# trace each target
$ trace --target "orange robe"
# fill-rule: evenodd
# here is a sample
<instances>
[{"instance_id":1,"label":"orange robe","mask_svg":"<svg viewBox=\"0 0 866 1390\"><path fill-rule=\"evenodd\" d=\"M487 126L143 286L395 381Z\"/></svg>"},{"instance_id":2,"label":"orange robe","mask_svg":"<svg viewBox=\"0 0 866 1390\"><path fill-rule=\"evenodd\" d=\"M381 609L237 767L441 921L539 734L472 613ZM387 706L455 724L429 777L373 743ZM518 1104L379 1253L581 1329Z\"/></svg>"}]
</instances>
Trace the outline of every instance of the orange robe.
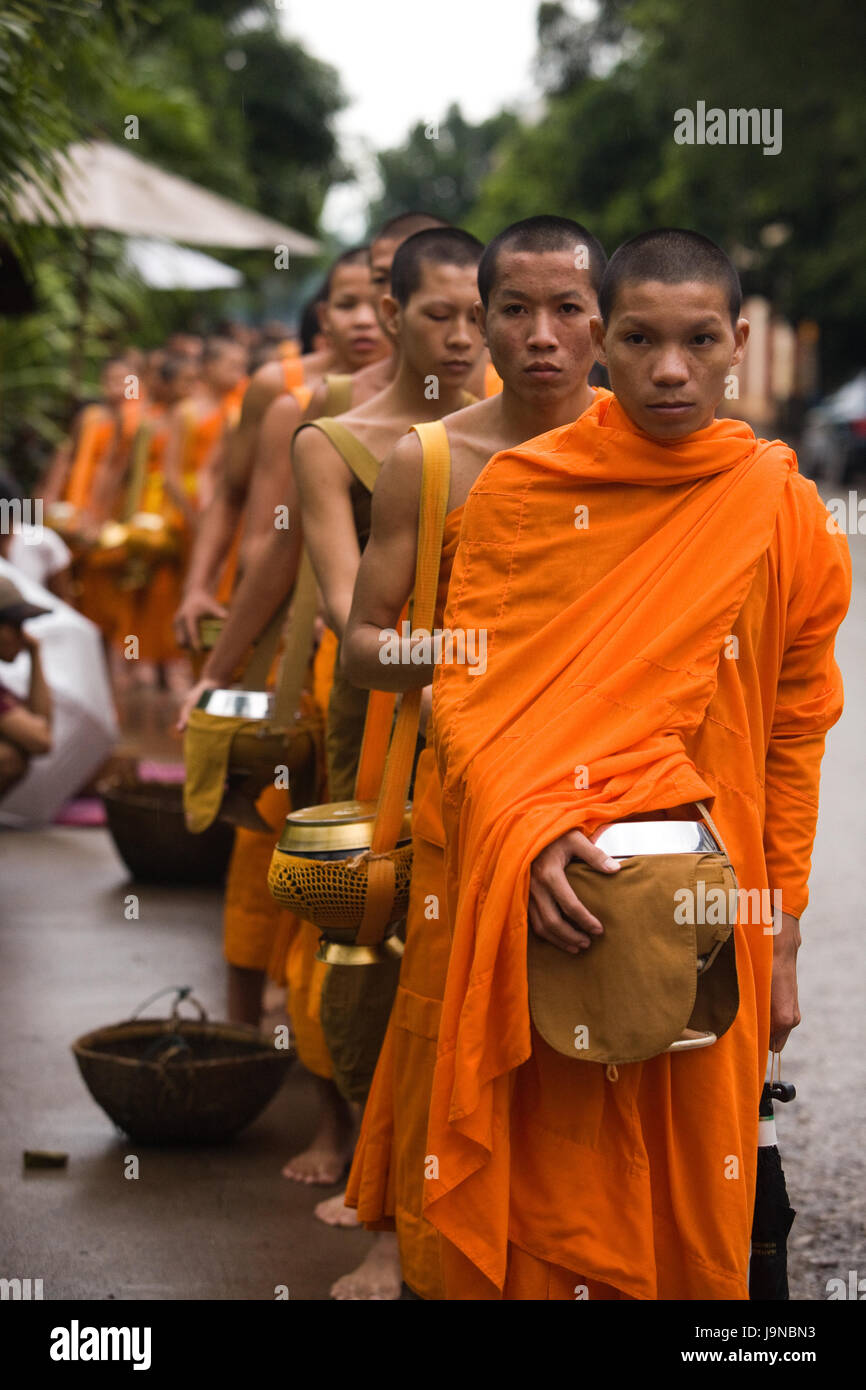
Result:
<instances>
[{"instance_id":1,"label":"orange robe","mask_svg":"<svg viewBox=\"0 0 866 1390\"><path fill-rule=\"evenodd\" d=\"M741 1006L730 1030L708 1049L621 1066L616 1080L602 1066L559 1055L531 1027L525 950L531 862L558 836L644 812L710 799L742 888L779 889L784 911L799 917L805 906L824 736L841 712L842 692L832 646L851 591L845 537L828 533L826 508L785 445L762 445L740 421L719 421L681 441L661 443L638 431L606 392L576 422L492 460L467 500L445 617L446 627L487 631L487 673L472 679L469 666L441 665L434 680L434 736L442 778L449 916L453 930L428 1130L425 1216L441 1231L445 1293L450 1300L572 1296L585 1285L591 1297L745 1300L756 1167L758 1104L768 1051L773 937L759 924L734 927Z\"/></svg>"},{"instance_id":2,"label":"orange robe","mask_svg":"<svg viewBox=\"0 0 866 1390\"><path fill-rule=\"evenodd\" d=\"M62 498L78 509L86 510L91 506L93 487L99 469L119 440L118 421L104 406L94 405L84 409L77 444ZM118 636L125 627L126 604L116 591L116 577L102 569L84 553L76 560L75 567L78 592L77 605L82 613L97 625L107 639Z\"/></svg>"},{"instance_id":3,"label":"orange robe","mask_svg":"<svg viewBox=\"0 0 866 1390\"><path fill-rule=\"evenodd\" d=\"M486 399L501 392L503 385L502 380L492 363L488 362L485 367L484 386L484 393Z\"/></svg>"},{"instance_id":4,"label":"orange robe","mask_svg":"<svg viewBox=\"0 0 866 1390\"><path fill-rule=\"evenodd\" d=\"M415 1293L426 1300L443 1299L439 1233L422 1216L428 1114L436 1057L436 1042L450 946L445 890L444 835L440 806L440 782L430 738L418 761L414 783L412 823L413 860L404 952L395 1001L367 1103L347 1189L346 1204L357 1208L359 1218L373 1228L397 1229L404 1280ZM463 510L462 505L449 513L445 520L434 626L441 626Z\"/></svg>"},{"instance_id":5,"label":"orange robe","mask_svg":"<svg viewBox=\"0 0 866 1390\"><path fill-rule=\"evenodd\" d=\"M224 956L231 965L266 972L275 983L288 985L289 1007L298 1059L312 1073L328 1080L334 1072L320 1023L319 1004L326 966L315 959L320 931L280 906L268 891L267 876L273 849L291 807L288 792L268 785L257 801L257 810L271 826L270 833L237 828L227 877L224 910ZM312 664L312 697L323 719L325 718L336 651L336 637L327 629Z\"/></svg>"},{"instance_id":6,"label":"orange robe","mask_svg":"<svg viewBox=\"0 0 866 1390\"><path fill-rule=\"evenodd\" d=\"M91 501L91 490L97 470L113 446L118 423L103 406L93 405L84 410L76 448L62 499L80 509L87 508Z\"/></svg>"},{"instance_id":7,"label":"orange robe","mask_svg":"<svg viewBox=\"0 0 866 1390\"><path fill-rule=\"evenodd\" d=\"M128 596L128 630L139 637L139 656L141 660L160 664L179 659L184 653L175 640L172 620L182 595L182 568L179 557L158 564L152 569L144 586L131 591ZM150 432L145 478L137 508L141 512L159 515L179 534L183 528L183 516L167 497L164 484L164 454L168 436L167 412L164 406L153 404L148 408L145 426Z\"/></svg>"}]
</instances>

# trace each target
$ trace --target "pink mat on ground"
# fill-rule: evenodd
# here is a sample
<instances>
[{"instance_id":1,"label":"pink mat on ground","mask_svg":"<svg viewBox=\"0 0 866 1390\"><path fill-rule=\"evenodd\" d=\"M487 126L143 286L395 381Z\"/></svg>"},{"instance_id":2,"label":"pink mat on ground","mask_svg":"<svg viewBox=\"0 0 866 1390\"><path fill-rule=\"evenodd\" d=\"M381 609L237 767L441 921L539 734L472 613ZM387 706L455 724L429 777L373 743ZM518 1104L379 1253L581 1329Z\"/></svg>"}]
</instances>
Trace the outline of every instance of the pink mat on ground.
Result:
<instances>
[{"instance_id":1,"label":"pink mat on ground","mask_svg":"<svg viewBox=\"0 0 866 1390\"><path fill-rule=\"evenodd\" d=\"M179 784L184 782L185 772L183 763L163 763L147 761L141 761L138 766L138 776L142 782L155 782Z\"/></svg>"},{"instance_id":2,"label":"pink mat on ground","mask_svg":"<svg viewBox=\"0 0 866 1390\"><path fill-rule=\"evenodd\" d=\"M53 821L54 825L78 826L102 826L106 824L106 815L103 803L99 798L87 797L72 799L65 803L58 812Z\"/></svg>"}]
</instances>

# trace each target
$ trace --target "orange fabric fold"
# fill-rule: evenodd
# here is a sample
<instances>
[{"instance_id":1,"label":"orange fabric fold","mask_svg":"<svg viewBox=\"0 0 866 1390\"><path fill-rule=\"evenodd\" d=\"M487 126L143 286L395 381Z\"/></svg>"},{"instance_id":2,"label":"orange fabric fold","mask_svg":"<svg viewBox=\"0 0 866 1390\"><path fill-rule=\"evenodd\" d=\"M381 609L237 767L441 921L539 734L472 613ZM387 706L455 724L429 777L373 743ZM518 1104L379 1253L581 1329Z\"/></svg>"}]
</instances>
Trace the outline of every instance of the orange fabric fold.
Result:
<instances>
[{"instance_id":1,"label":"orange fabric fold","mask_svg":"<svg viewBox=\"0 0 866 1390\"><path fill-rule=\"evenodd\" d=\"M733 1027L710 1049L623 1066L613 1083L602 1067L554 1054L531 1029L526 980L527 902L531 863L559 834L702 799L710 802L744 888L780 887L787 912L804 907L824 735L841 711L841 681L831 647L849 595L850 567L843 538L827 534L825 508L784 444L758 441L743 422L719 421L681 441L659 442L637 430L612 397L603 392L579 420L492 460L468 498L444 623L451 628L487 630L487 674L454 664L439 667L434 683L434 733L442 780L452 947L443 1007L427 1144L440 1174L425 1184L425 1215L503 1298L511 1248L638 1298L744 1298L756 1167L757 1109L768 1044L772 939L759 924L735 927L741 1006ZM477 1297L456 1275L446 1297ZM781 774L785 757L798 763L799 786Z\"/></svg>"}]
</instances>

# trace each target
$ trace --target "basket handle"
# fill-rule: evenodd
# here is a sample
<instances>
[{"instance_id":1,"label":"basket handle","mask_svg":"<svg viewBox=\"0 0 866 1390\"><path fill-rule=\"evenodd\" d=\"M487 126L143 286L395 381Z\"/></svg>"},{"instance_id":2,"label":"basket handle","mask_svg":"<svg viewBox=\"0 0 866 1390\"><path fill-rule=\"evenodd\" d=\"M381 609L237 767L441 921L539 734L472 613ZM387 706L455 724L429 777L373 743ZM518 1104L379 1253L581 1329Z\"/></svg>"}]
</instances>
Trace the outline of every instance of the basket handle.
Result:
<instances>
[{"instance_id":1,"label":"basket handle","mask_svg":"<svg viewBox=\"0 0 866 1390\"><path fill-rule=\"evenodd\" d=\"M172 1020L180 1020L179 1007L182 1002L187 1001L196 1009L201 1022L206 1022L208 1018L206 1011L201 1004L192 994L192 987L167 986L157 991L136 1008L128 1021L135 1021L147 1007L161 997L172 993L176 996L174 1002L171 1015Z\"/></svg>"}]
</instances>

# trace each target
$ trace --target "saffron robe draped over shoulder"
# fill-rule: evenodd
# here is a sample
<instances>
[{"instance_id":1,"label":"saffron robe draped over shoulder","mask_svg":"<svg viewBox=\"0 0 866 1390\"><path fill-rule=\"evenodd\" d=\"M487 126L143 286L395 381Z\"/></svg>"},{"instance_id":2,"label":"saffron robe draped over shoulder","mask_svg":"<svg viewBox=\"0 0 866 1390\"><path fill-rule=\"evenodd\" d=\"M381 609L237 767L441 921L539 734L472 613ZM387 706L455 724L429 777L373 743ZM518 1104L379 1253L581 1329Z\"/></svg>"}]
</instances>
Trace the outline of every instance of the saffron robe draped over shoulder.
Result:
<instances>
[{"instance_id":1,"label":"saffron robe draped over shoulder","mask_svg":"<svg viewBox=\"0 0 866 1390\"><path fill-rule=\"evenodd\" d=\"M542 1261L558 1274L548 1287L568 1288L562 1270L638 1299L745 1299L756 1164L758 1102L768 1049L773 938L760 923L735 926L741 1008L731 1029L712 1047L625 1066L609 1081L602 1066L554 1054L530 1025L526 968L527 910L531 862L557 837L636 814L709 799L743 889L779 889L784 910L798 917L805 907L824 737L841 712L842 690L832 645L851 590L845 538L827 531L827 510L786 446L757 440L741 421L719 421L681 441L660 442L636 429L614 399L605 393L577 421L491 460L467 500L445 617L446 627L487 631L487 673L455 664L438 667L434 682L434 734L442 780L449 910L453 939L443 1006L427 1145L439 1172L425 1183L425 1215L442 1233L448 1299L513 1297L522 1262Z\"/></svg>"}]
</instances>

